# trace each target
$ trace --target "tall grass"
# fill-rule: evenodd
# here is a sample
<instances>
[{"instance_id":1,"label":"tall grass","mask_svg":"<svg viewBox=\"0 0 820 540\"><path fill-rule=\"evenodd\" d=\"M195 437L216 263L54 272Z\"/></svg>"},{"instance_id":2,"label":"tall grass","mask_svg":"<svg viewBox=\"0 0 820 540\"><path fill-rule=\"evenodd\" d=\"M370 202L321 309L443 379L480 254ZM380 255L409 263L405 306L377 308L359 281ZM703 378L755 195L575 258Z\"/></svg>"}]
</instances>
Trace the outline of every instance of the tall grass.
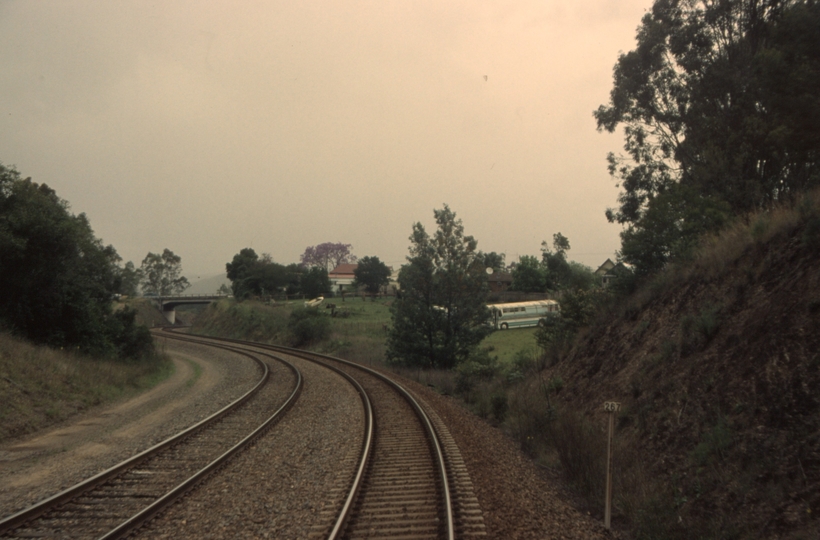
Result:
<instances>
[{"instance_id":1,"label":"tall grass","mask_svg":"<svg viewBox=\"0 0 820 540\"><path fill-rule=\"evenodd\" d=\"M65 419L91 406L113 401L154 385L171 374L173 365L167 359L159 357L138 362L127 362L116 360L104 360L87 357L72 351L56 350L33 345L4 334L0 334L0 404L0 441L25 434Z\"/></svg>"}]
</instances>

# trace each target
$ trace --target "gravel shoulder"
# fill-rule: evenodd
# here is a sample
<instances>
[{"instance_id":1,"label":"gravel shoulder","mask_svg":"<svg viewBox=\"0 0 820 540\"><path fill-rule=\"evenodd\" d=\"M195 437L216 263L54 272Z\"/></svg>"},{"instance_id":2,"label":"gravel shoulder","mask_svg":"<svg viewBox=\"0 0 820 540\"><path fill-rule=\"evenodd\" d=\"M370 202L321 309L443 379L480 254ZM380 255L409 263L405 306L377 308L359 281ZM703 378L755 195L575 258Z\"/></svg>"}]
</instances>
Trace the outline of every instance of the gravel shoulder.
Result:
<instances>
[{"instance_id":1,"label":"gravel shoulder","mask_svg":"<svg viewBox=\"0 0 820 540\"><path fill-rule=\"evenodd\" d=\"M448 427L459 448L472 480L473 488L482 510L489 538L520 539L597 539L616 538L613 534L604 529L603 524L571 504L561 482L547 471L537 466L519 450L515 443L501 431L471 413L456 399L442 395L413 381L389 374L435 410Z\"/></svg>"},{"instance_id":2,"label":"gravel shoulder","mask_svg":"<svg viewBox=\"0 0 820 540\"><path fill-rule=\"evenodd\" d=\"M0 516L9 515L97 473L206 417L243 393L259 379L258 369L249 359L224 352L214 352L199 346L168 340L164 347L174 363L175 371L171 377L150 390L124 402L91 410L58 426L0 445Z\"/></svg>"}]
</instances>

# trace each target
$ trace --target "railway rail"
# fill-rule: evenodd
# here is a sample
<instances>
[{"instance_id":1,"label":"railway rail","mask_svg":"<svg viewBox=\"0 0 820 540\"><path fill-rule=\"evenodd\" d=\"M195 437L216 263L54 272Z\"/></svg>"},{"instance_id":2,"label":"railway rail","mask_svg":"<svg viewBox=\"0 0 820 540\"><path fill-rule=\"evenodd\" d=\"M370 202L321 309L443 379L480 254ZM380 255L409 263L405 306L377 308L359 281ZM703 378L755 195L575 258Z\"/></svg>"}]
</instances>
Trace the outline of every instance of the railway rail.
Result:
<instances>
[{"instance_id":1,"label":"railway rail","mask_svg":"<svg viewBox=\"0 0 820 540\"><path fill-rule=\"evenodd\" d=\"M327 539L388 537L403 538L469 538L487 536L481 511L473 492L468 473L456 445L440 418L399 384L380 372L342 359L289 348L235 340L221 340L315 362L341 373L356 386L362 398L366 422L359 463L355 473L346 486L331 486L327 496L336 498L335 512L320 516L313 528L313 537Z\"/></svg>"},{"instance_id":2,"label":"railway rail","mask_svg":"<svg viewBox=\"0 0 820 540\"><path fill-rule=\"evenodd\" d=\"M360 395L365 419L359 460L352 473L327 489L328 503L311 528L311 537L333 540L344 538L467 538L487 536L482 515L460 453L443 422L433 411L385 374L349 361L290 348L233 340L163 333L170 338L213 346L244 355L259 363L263 374L256 386L237 401L181 433L80 484L0 521L0 537L121 538L134 531L270 427L296 401L302 388L302 377L293 358L316 363L336 372L349 381ZM270 409L258 395L263 392L271 373L262 356L284 363L292 371L295 382L291 395L271 416ZM252 424L257 427L250 434L238 436L234 426ZM220 446L215 441L231 441Z\"/></svg>"},{"instance_id":3,"label":"railway rail","mask_svg":"<svg viewBox=\"0 0 820 540\"><path fill-rule=\"evenodd\" d=\"M84 481L30 507L0 520L0 538L23 538L42 537L114 539L124 537L174 501L272 426L297 401L303 385L301 373L290 363L269 353L250 353L235 346L211 345L250 358L260 366L261 375L256 385L239 398L200 422L132 457ZM292 374L293 384L289 395L284 401L276 400L270 381L270 367L260 356L283 363ZM167 336L182 341L201 341L181 336Z\"/></svg>"}]
</instances>

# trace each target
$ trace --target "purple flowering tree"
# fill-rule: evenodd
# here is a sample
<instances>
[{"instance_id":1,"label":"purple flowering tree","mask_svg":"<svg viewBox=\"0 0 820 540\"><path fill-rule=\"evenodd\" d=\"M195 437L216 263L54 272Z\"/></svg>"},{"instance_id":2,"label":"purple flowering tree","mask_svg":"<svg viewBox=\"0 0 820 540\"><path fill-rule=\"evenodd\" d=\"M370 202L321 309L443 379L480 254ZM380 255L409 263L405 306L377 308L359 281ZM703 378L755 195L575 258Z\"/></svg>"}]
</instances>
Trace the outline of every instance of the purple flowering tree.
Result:
<instances>
[{"instance_id":1,"label":"purple flowering tree","mask_svg":"<svg viewBox=\"0 0 820 540\"><path fill-rule=\"evenodd\" d=\"M329 272L340 264L349 263L356 263L357 257L351 253L352 245L348 244L327 242L314 246L309 246L300 257L300 264L305 267L320 267L324 268Z\"/></svg>"}]
</instances>

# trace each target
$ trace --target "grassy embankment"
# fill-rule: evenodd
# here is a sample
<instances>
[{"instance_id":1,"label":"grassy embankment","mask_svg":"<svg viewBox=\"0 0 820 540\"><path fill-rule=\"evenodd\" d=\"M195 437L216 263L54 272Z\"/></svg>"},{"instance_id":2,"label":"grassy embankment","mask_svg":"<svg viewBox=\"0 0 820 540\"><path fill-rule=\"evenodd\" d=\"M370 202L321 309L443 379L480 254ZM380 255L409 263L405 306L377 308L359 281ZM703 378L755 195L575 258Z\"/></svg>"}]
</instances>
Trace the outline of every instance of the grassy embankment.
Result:
<instances>
[{"instance_id":1,"label":"grassy embankment","mask_svg":"<svg viewBox=\"0 0 820 540\"><path fill-rule=\"evenodd\" d=\"M0 440L5 441L49 426L66 419L93 406L115 401L148 389L169 376L173 371L173 365L166 359L160 357L139 362L94 359L67 351L35 346L5 334L0 334L0 404Z\"/></svg>"}]
</instances>

